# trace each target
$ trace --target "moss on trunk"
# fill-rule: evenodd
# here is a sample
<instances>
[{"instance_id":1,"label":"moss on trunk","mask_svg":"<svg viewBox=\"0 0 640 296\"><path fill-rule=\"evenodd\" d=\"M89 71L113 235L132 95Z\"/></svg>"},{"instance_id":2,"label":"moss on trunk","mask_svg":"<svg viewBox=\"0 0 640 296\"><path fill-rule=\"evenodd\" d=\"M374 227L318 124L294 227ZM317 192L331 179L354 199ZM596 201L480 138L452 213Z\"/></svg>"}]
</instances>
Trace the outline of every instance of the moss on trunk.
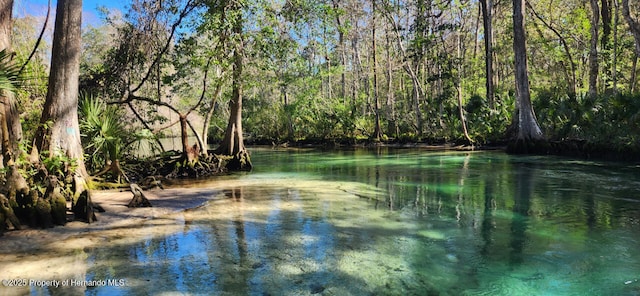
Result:
<instances>
[{"instance_id":1,"label":"moss on trunk","mask_svg":"<svg viewBox=\"0 0 640 296\"><path fill-rule=\"evenodd\" d=\"M72 210L76 219L84 221L88 223L91 223L98 220L94 212L93 206L90 194L88 190L84 190L74 201L72 206Z\"/></svg>"}]
</instances>

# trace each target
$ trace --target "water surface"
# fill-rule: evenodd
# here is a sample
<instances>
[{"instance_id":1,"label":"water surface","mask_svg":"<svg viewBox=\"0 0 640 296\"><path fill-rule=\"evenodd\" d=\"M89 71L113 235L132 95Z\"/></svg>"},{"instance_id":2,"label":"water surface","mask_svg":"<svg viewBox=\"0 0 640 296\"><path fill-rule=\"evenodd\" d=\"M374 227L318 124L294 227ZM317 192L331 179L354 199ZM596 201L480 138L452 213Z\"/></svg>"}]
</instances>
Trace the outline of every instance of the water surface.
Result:
<instances>
[{"instance_id":1,"label":"water surface","mask_svg":"<svg viewBox=\"0 0 640 296\"><path fill-rule=\"evenodd\" d=\"M149 294L244 295L640 295L640 169L634 165L580 161L549 157L518 157L496 152L430 152L419 150L359 150L337 151L252 149L254 172L183 185L221 189L206 206L167 219L177 230L168 235L148 235L130 242L82 250L76 259L87 263L81 274L86 280L125 279L125 286L90 287L79 291L88 295ZM32 288L34 294L56 294L56 290ZM140 227L164 227L156 221Z\"/></svg>"}]
</instances>

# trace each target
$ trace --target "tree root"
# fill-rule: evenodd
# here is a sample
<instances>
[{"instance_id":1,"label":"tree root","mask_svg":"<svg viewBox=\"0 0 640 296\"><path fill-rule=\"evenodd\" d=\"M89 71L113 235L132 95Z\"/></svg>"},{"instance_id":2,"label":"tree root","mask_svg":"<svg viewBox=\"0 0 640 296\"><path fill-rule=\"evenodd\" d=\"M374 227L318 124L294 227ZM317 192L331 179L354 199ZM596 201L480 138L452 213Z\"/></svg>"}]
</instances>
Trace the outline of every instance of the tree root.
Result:
<instances>
[{"instance_id":1,"label":"tree root","mask_svg":"<svg viewBox=\"0 0 640 296\"><path fill-rule=\"evenodd\" d=\"M84 190L78 197L75 201L72 206L72 210L76 219L82 220L88 223L93 223L91 222L98 221L94 211L94 204L92 203L90 194L89 190Z\"/></svg>"},{"instance_id":2,"label":"tree root","mask_svg":"<svg viewBox=\"0 0 640 296\"><path fill-rule=\"evenodd\" d=\"M249 153L245 150L241 150L236 154L232 156L228 157L219 157L227 160L225 167L230 171L252 171L252 165Z\"/></svg>"},{"instance_id":3,"label":"tree root","mask_svg":"<svg viewBox=\"0 0 640 296\"><path fill-rule=\"evenodd\" d=\"M0 194L0 234L6 229L21 229L22 225L17 217L14 213L12 208L9 203L9 199L3 194Z\"/></svg>"},{"instance_id":4,"label":"tree root","mask_svg":"<svg viewBox=\"0 0 640 296\"><path fill-rule=\"evenodd\" d=\"M127 176L121 166L119 160L113 160L99 172L94 175L94 177L100 177L108 173L112 173L112 177L116 182L117 183L121 183L121 179L123 179L127 182L131 182Z\"/></svg>"},{"instance_id":5,"label":"tree root","mask_svg":"<svg viewBox=\"0 0 640 296\"><path fill-rule=\"evenodd\" d=\"M544 140L526 139L515 139L510 141L507 147L507 153L514 154L526 154L545 155L549 154L550 149L550 145L548 141Z\"/></svg>"},{"instance_id":6,"label":"tree root","mask_svg":"<svg viewBox=\"0 0 640 296\"><path fill-rule=\"evenodd\" d=\"M152 207L151 203L146 197L141 187L135 183L131 183L130 186L131 192L133 193L133 197L132 199L127 206L131 208L134 207Z\"/></svg>"}]
</instances>

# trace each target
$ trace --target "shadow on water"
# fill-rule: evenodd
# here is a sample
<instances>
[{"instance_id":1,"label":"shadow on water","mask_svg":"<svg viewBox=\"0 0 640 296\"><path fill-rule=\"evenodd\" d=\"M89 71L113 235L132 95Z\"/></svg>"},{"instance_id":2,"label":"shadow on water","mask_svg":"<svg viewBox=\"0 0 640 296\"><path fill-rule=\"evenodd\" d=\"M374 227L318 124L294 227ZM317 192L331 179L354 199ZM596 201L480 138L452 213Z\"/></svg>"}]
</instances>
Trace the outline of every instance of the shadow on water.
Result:
<instances>
[{"instance_id":1,"label":"shadow on water","mask_svg":"<svg viewBox=\"0 0 640 296\"><path fill-rule=\"evenodd\" d=\"M71 252L79 266L76 276L86 279L126 279L127 285L86 288L78 291L88 295L115 295L172 293L226 295L511 295L640 295L640 246L639 203L633 199L639 193L634 178L605 166L573 166L555 159L532 157L513 157L497 153L418 153L414 151L351 151L335 152L265 151L251 155L254 162L264 164L250 175L242 174L198 185L214 187L223 193L206 206L162 219L153 220L130 230L142 233L128 239L105 237L102 245ZM69 290L33 289L32 293L54 294Z\"/></svg>"},{"instance_id":2,"label":"shadow on water","mask_svg":"<svg viewBox=\"0 0 640 296\"><path fill-rule=\"evenodd\" d=\"M95 254L94 265L87 272L89 278L123 277L134 283L142 283L121 289L100 288L95 291L119 294L166 291L196 292L205 289L213 294L308 295L322 293L346 295L376 294L435 295L446 289L458 290L454 286L438 287L429 275L434 261L423 268L405 259L403 255L422 256L424 248L439 249L439 240L426 238L404 228L404 224L397 221L386 226L380 224L388 210L378 211L374 209L372 203L352 196L350 200L320 195L327 191L288 189L276 189L263 185L234 187L224 193L230 198L213 202L210 206L189 212L185 219L184 231L163 237L158 237L114 249L95 249L88 252ZM104 260L116 254L131 254L126 260ZM368 211L377 213L373 215L361 214ZM445 264L444 252L439 251ZM144 283L154 284L147 287Z\"/></svg>"}]
</instances>

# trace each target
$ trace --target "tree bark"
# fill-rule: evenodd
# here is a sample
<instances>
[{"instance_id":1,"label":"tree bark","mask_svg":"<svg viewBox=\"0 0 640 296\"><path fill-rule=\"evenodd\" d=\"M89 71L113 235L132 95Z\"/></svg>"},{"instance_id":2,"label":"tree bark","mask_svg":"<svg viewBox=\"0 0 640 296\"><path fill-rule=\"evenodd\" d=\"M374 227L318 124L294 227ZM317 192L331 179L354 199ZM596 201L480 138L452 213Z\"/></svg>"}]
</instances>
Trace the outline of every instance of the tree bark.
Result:
<instances>
[{"instance_id":1,"label":"tree bark","mask_svg":"<svg viewBox=\"0 0 640 296\"><path fill-rule=\"evenodd\" d=\"M619 38L618 34L619 18L619 0L613 0L614 5L614 9L613 42L613 48L612 67L611 72L612 70L612 74L613 88L615 94L618 90L618 76L617 70Z\"/></svg>"},{"instance_id":2,"label":"tree bark","mask_svg":"<svg viewBox=\"0 0 640 296\"><path fill-rule=\"evenodd\" d=\"M197 162L200 152L200 148L197 143L192 146L189 145L188 136L188 128L187 117L183 114L179 114L179 118L181 131L181 142L183 151L183 155L184 159L186 159L188 163L192 163Z\"/></svg>"},{"instance_id":3,"label":"tree bark","mask_svg":"<svg viewBox=\"0 0 640 296\"><path fill-rule=\"evenodd\" d=\"M82 0L60 0L57 5L57 14L54 33L52 53L52 60L49 81L49 87L41 118L39 131L35 139L36 147L40 152L47 151L54 153L63 153L72 158L82 161L82 148L80 140L77 109L78 103L78 89L79 67L81 52L81 22Z\"/></svg>"},{"instance_id":4,"label":"tree bark","mask_svg":"<svg viewBox=\"0 0 640 296\"><path fill-rule=\"evenodd\" d=\"M486 97L489 103L490 108L494 108L494 84L493 77L494 73L493 66L493 50L492 43L493 37L492 20L493 0L480 0L481 7L483 19L484 36L485 50L485 68L486 90Z\"/></svg>"},{"instance_id":5,"label":"tree bark","mask_svg":"<svg viewBox=\"0 0 640 296\"><path fill-rule=\"evenodd\" d=\"M376 39L376 0L372 0L372 55L373 63L372 67L373 75L373 86L374 108L375 115L374 130L372 137L375 142L380 142L382 137L382 132L380 122L380 109L379 98L378 79L377 74Z\"/></svg>"},{"instance_id":6,"label":"tree bark","mask_svg":"<svg viewBox=\"0 0 640 296\"><path fill-rule=\"evenodd\" d=\"M394 93L393 86L393 76L391 54L392 49L389 28L387 25L385 37L386 41L386 57L387 63L386 68L387 90L387 101L386 103L388 112L389 112L388 116L390 117L389 122L389 126L388 133L392 133L395 139L398 139L400 133L399 128L396 112L396 106Z\"/></svg>"},{"instance_id":7,"label":"tree bark","mask_svg":"<svg viewBox=\"0 0 640 296\"><path fill-rule=\"evenodd\" d=\"M11 49L12 23L12 16L13 0L0 0L0 49Z\"/></svg>"},{"instance_id":8,"label":"tree bark","mask_svg":"<svg viewBox=\"0 0 640 296\"><path fill-rule=\"evenodd\" d=\"M612 31L612 8L611 1L617 1L615 0L601 0L600 14L601 14L603 30L601 40L601 47L604 49L608 49L610 46L610 38Z\"/></svg>"},{"instance_id":9,"label":"tree bark","mask_svg":"<svg viewBox=\"0 0 640 296\"><path fill-rule=\"evenodd\" d=\"M638 56L640 56L640 21L636 20L631 16L631 12L629 8L629 0L622 0L622 14L625 20L628 24L636 44L636 49L631 76L632 78L631 83L630 83L632 91L635 90L636 78L636 67Z\"/></svg>"},{"instance_id":10,"label":"tree bark","mask_svg":"<svg viewBox=\"0 0 640 296\"><path fill-rule=\"evenodd\" d=\"M612 5L611 1L618 1L616 0L601 0L600 11L601 18L602 22L602 33L600 43L604 54L604 67L605 75L603 75L603 85L605 93L611 92L613 85L611 67L612 62L609 58L614 54L611 50L612 47L611 36L613 28L613 24ZM615 52L615 48L613 51Z\"/></svg>"},{"instance_id":11,"label":"tree bark","mask_svg":"<svg viewBox=\"0 0 640 296\"><path fill-rule=\"evenodd\" d=\"M130 183L130 189L133 195L132 200L128 203L127 207L131 208L142 207L152 207L151 203L145 195L143 189L138 185L134 183Z\"/></svg>"},{"instance_id":12,"label":"tree bark","mask_svg":"<svg viewBox=\"0 0 640 296\"><path fill-rule=\"evenodd\" d=\"M67 172L74 174L75 187L74 200L75 202L86 189L86 179L88 175L84 162L80 136L77 111L78 105L79 70L81 51L81 24L82 0L60 0L57 4L56 17L53 41L51 65L48 90L40 122L34 141L33 149L37 152L50 151L50 156L57 155L64 155L76 161L77 167L75 172ZM92 222L93 214L82 213L88 221ZM91 204L90 195L85 193L86 204Z\"/></svg>"},{"instance_id":13,"label":"tree bark","mask_svg":"<svg viewBox=\"0 0 640 296\"><path fill-rule=\"evenodd\" d=\"M423 121L420 106L421 95L425 93L421 85L420 79L412 67L409 63L410 56L404 46L402 37L400 31L402 30L397 22L388 10L385 14L387 21L393 26L393 30L395 37L403 63L403 68L411 78L412 82L412 102L416 118L415 129L419 138L421 138L423 133Z\"/></svg>"},{"instance_id":14,"label":"tree bark","mask_svg":"<svg viewBox=\"0 0 640 296\"><path fill-rule=\"evenodd\" d=\"M22 131L16 99L14 94L5 92L0 95L0 120L2 120L2 130L0 130L2 137L2 141L0 145L2 149L0 167L6 167L19 151L17 146L22 140ZM13 0L0 0L0 50L4 50L8 53L12 53L12 30L13 26L12 17Z\"/></svg>"},{"instance_id":15,"label":"tree bark","mask_svg":"<svg viewBox=\"0 0 640 296\"><path fill-rule=\"evenodd\" d=\"M234 34L238 40L236 40L232 78L232 97L229 103L230 111L230 115L224 138L221 144L215 153L233 157L226 165L229 170L251 170L252 166L249 155L244 144L242 125L242 107L243 93L242 80L244 47L243 40L243 24L241 7L236 3L234 8L238 17L235 21L233 29Z\"/></svg>"},{"instance_id":16,"label":"tree bark","mask_svg":"<svg viewBox=\"0 0 640 296\"><path fill-rule=\"evenodd\" d=\"M341 59L341 64L343 69L341 71L341 92L340 96L342 96L343 100L343 104L347 105L346 99L347 95L346 94L347 90L346 89L346 71L347 63L346 58L345 35L345 28L343 28L342 21L340 17L339 10L339 0L332 0L333 7L335 11L335 16L336 22L338 29L338 33L339 39L338 47L340 51Z\"/></svg>"},{"instance_id":17,"label":"tree bark","mask_svg":"<svg viewBox=\"0 0 640 296\"><path fill-rule=\"evenodd\" d=\"M514 0L513 3L514 49L515 59L515 74L517 98L517 118L518 122L517 141L521 141L526 142L542 140L543 136L542 132L537 122L531 103L527 61L525 28L524 9L524 0Z\"/></svg>"},{"instance_id":18,"label":"tree bark","mask_svg":"<svg viewBox=\"0 0 640 296\"><path fill-rule=\"evenodd\" d=\"M457 55L456 57L458 61L457 64L457 78L455 83L457 92L457 99L459 115L463 130L463 134L468 142L469 145L472 145L474 141L471 138L468 132L465 113L463 106L463 90L462 86L463 72L464 71L463 66L464 56L462 52L462 42L463 26L460 26L460 30L457 34L457 44L456 49ZM459 14L462 15L462 10Z\"/></svg>"},{"instance_id":19,"label":"tree bark","mask_svg":"<svg viewBox=\"0 0 640 296\"><path fill-rule=\"evenodd\" d=\"M630 83L630 91L631 93L635 93L637 80L637 63L640 56L640 54L636 52L636 54L634 54L632 65L632 69Z\"/></svg>"},{"instance_id":20,"label":"tree bark","mask_svg":"<svg viewBox=\"0 0 640 296\"><path fill-rule=\"evenodd\" d=\"M590 0L590 5L592 10L591 17L591 38L589 56L589 87L588 92L589 96L594 97L597 93L597 83L599 67L598 58L598 52L597 48L599 36L598 35L599 14L600 12L599 5L597 0Z\"/></svg>"},{"instance_id":21,"label":"tree bark","mask_svg":"<svg viewBox=\"0 0 640 296\"><path fill-rule=\"evenodd\" d=\"M202 146L203 151L203 155L208 156L208 138L210 126L211 121L214 113L217 100L220 96L222 91L223 81L221 77L220 80L217 84L213 95L211 101L211 105L206 114L204 119L202 136L203 148Z\"/></svg>"}]
</instances>

